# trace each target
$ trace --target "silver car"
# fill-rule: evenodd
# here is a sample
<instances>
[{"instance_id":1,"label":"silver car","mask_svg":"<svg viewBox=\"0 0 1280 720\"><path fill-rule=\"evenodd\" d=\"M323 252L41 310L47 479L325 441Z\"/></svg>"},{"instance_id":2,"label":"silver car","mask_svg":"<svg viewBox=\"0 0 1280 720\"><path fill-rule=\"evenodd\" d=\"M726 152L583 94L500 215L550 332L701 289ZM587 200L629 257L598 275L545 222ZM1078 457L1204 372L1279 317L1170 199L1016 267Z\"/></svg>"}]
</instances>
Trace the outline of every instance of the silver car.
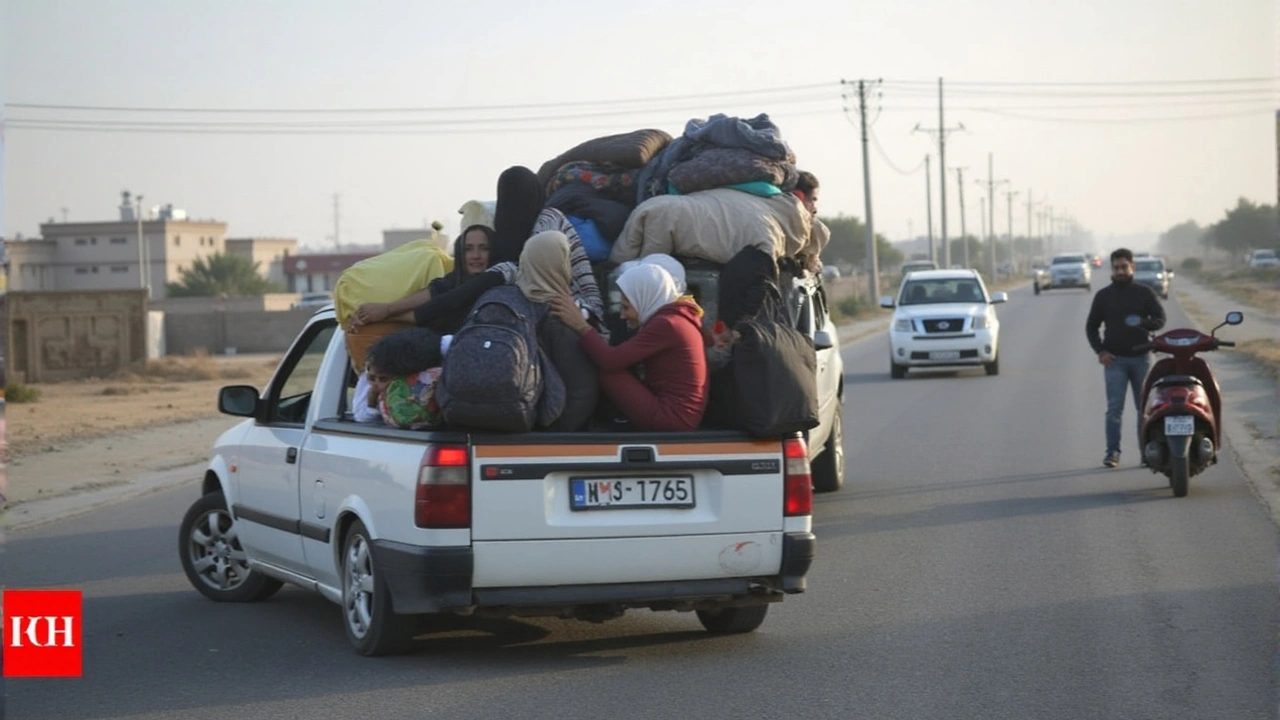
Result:
<instances>
[{"instance_id":1,"label":"silver car","mask_svg":"<svg viewBox=\"0 0 1280 720\"><path fill-rule=\"evenodd\" d=\"M1173 276L1173 271L1167 269L1163 259L1148 257L1135 259L1134 282L1148 285L1164 299L1168 299L1171 280Z\"/></svg>"}]
</instances>

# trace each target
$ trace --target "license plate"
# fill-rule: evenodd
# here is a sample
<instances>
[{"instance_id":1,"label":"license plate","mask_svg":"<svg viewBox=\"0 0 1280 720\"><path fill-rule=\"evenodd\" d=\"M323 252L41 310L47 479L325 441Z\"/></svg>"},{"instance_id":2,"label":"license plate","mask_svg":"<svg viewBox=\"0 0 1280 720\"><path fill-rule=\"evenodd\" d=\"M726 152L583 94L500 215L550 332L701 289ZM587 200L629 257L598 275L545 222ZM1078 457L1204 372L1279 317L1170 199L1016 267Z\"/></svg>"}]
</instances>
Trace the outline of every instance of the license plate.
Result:
<instances>
[{"instance_id":1,"label":"license plate","mask_svg":"<svg viewBox=\"0 0 1280 720\"><path fill-rule=\"evenodd\" d=\"M960 358L960 351L936 351L930 352L929 356L931 360L955 360Z\"/></svg>"},{"instance_id":2,"label":"license plate","mask_svg":"<svg viewBox=\"0 0 1280 720\"><path fill-rule=\"evenodd\" d=\"M1194 416L1170 416L1165 418L1165 436L1184 436L1193 435L1195 430Z\"/></svg>"},{"instance_id":3,"label":"license plate","mask_svg":"<svg viewBox=\"0 0 1280 720\"><path fill-rule=\"evenodd\" d=\"M571 509L575 511L601 509L654 508L691 508L695 506L693 476L646 478L620 478L602 479L574 478L570 480L571 492Z\"/></svg>"}]
</instances>

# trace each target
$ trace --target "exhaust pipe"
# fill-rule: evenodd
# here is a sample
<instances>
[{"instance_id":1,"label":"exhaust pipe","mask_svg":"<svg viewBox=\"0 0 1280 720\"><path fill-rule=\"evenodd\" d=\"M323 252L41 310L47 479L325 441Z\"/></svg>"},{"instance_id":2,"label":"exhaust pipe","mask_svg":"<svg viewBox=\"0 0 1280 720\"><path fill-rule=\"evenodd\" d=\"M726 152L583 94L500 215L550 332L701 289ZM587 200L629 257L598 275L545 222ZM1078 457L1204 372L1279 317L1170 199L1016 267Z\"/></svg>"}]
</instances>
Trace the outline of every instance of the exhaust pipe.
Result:
<instances>
[{"instance_id":1,"label":"exhaust pipe","mask_svg":"<svg viewBox=\"0 0 1280 720\"><path fill-rule=\"evenodd\" d=\"M1197 465L1208 465L1216 460L1216 454L1213 440L1207 437L1203 437L1193 448L1193 457Z\"/></svg>"}]
</instances>

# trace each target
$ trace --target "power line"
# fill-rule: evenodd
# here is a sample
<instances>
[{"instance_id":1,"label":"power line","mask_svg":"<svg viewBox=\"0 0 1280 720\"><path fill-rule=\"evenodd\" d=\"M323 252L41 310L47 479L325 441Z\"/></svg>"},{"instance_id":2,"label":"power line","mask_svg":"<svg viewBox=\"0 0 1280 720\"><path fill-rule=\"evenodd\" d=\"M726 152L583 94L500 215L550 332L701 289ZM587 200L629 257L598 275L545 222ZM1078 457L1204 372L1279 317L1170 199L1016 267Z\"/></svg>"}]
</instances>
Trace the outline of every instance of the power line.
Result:
<instances>
[{"instance_id":1,"label":"power line","mask_svg":"<svg viewBox=\"0 0 1280 720\"><path fill-rule=\"evenodd\" d=\"M915 168L909 171L902 170L897 164L892 161L882 147L878 138L869 126L868 133L873 145L881 157L892 170L899 174L906 176L913 175L925 167L926 161L922 160Z\"/></svg>"},{"instance_id":2,"label":"power line","mask_svg":"<svg viewBox=\"0 0 1280 720\"><path fill-rule=\"evenodd\" d=\"M385 128L357 126L316 128L274 127L261 128L158 126L143 122L126 126L104 126L90 122L80 125L66 125L38 120L11 119L6 121L5 127L10 130L123 134L255 136L436 136L459 135L493 135L503 133L548 133L586 131L620 131L628 129L615 124L598 123L588 124L547 126L475 127ZM821 109L786 112L788 118L832 115L842 111L834 109ZM676 125L686 122L687 118L653 121L654 125Z\"/></svg>"},{"instance_id":3,"label":"power line","mask_svg":"<svg viewBox=\"0 0 1280 720\"><path fill-rule=\"evenodd\" d=\"M333 114L392 113L471 112L582 107L600 107L612 105L638 104L784 93L837 88L836 81L810 84L737 91L727 91L640 98L496 105L391 107L373 108L240 108L194 107L114 106L31 103L5 103L5 108L97 112L251 114Z\"/></svg>"},{"instance_id":4,"label":"power line","mask_svg":"<svg viewBox=\"0 0 1280 720\"><path fill-rule=\"evenodd\" d=\"M1145 85L1160 86L1248 84L1271 83L1280 82L1280 76L1261 76L1259 77L1187 79L1145 80L1089 81L950 81L951 86L1039 87L1116 87ZM885 80L886 84L932 86L933 82L925 80Z\"/></svg>"}]
</instances>

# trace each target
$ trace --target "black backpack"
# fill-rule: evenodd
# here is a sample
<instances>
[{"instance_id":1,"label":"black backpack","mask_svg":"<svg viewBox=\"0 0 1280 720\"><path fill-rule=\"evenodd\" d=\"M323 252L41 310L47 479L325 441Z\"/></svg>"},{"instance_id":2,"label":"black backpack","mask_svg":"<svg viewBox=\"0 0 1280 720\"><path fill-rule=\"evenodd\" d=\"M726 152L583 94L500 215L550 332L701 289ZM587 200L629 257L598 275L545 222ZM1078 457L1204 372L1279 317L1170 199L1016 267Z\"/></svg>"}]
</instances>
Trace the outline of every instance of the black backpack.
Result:
<instances>
[{"instance_id":1,"label":"black backpack","mask_svg":"<svg viewBox=\"0 0 1280 720\"><path fill-rule=\"evenodd\" d=\"M536 425L548 425L558 417L563 408L565 391L562 380L551 364L545 360L537 342L537 327L540 311L517 287L505 285L487 290L478 300L454 338L445 358L437 390L437 399L448 425L474 429L511 432L529 432Z\"/></svg>"}]
</instances>

